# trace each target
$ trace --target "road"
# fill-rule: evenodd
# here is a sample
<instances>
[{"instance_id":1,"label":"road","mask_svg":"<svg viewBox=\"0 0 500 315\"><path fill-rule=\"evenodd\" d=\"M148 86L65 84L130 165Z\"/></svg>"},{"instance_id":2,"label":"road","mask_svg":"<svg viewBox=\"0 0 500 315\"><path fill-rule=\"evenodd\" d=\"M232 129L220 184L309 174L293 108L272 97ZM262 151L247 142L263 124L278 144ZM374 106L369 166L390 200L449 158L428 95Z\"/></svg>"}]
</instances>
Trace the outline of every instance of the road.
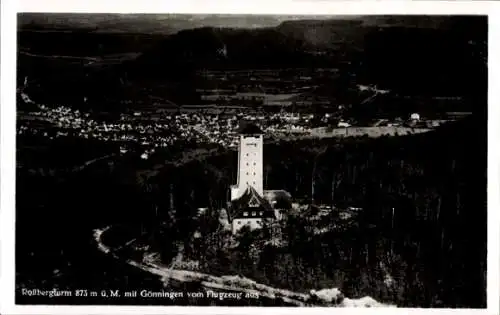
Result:
<instances>
[{"instance_id":1,"label":"road","mask_svg":"<svg viewBox=\"0 0 500 315\"><path fill-rule=\"evenodd\" d=\"M73 167L72 172L77 172L81 171L87 167L97 162L117 155L117 154L112 153L114 154L111 154L97 158L92 159L87 161L81 165L80 165Z\"/></svg>"},{"instance_id":2,"label":"road","mask_svg":"<svg viewBox=\"0 0 500 315\"><path fill-rule=\"evenodd\" d=\"M250 279L237 276L224 276L220 277L193 271L172 269L168 266L161 265L155 262L139 261L128 259L127 263L142 270L161 277L163 281L168 281L172 279L181 282L199 282L201 286L207 289L222 291L240 292L265 297L272 299L280 298L285 302L292 305L301 306L318 306L357 307L390 307L390 305L382 304L369 297L365 297L358 299L354 299L344 298L338 289L328 289L317 291L312 290L311 294L299 293L283 289L279 289L262 284ZM119 260L123 259L114 253L113 249L104 244L102 240L102 234L108 232L113 227L109 227L94 230L94 238L100 251L106 254L110 255ZM312 299L313 295L320 299L315 302ZM130 244L133 240L126 243Z\"/></svg>"}]
</instances>

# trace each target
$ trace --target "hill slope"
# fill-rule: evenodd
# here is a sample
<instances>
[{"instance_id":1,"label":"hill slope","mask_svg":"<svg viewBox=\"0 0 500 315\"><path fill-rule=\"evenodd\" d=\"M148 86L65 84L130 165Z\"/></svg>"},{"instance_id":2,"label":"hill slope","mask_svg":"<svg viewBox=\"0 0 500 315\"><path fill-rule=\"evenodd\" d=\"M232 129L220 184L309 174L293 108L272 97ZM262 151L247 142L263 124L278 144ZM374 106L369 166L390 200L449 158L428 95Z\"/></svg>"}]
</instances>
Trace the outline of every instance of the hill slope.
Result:
<instances>
[{"instance_id":1,"label":"hill slope","mask_svg":"<svg viewBox=\"0 0 500 315\"><path fill-rule=\"evenodd\" d=\"M19 52L18 66L20 83L27 76L43 85L38 91L48 100L56 96L69 104L80 103L87 96L88 106L92 104L129 101L135 103L150 101L144 95L149 89L160 88L164 91L164 97L175 102L193 102L187 97L195 95L196 71L207 69L227 69L325 67L339 68L345 77L355 75L357 81L369 84L378 84L402 94L421 94L463 96L485 94L486 78L486 19L466 17L449 19L441 18L447 22L431 23L424 17L415 17L409 21L403 22L397 19L380 18L375 22L364 19L286 21L275 27L251 28L229 28L207 27L183 30L169 36L151 35L76 33L51 32L47 33L19 32L19 41L24 52ZM109 54L118 54L117 47L128 53L136 53L137 57L123 57L104 58ZM81 57L74 60L62 57L76 55ZM337 83L327 82L323 90ZM416 21L424 21L420 27ZM61 90L73 92L61 94Z\"/></svg>"}]
</instances>

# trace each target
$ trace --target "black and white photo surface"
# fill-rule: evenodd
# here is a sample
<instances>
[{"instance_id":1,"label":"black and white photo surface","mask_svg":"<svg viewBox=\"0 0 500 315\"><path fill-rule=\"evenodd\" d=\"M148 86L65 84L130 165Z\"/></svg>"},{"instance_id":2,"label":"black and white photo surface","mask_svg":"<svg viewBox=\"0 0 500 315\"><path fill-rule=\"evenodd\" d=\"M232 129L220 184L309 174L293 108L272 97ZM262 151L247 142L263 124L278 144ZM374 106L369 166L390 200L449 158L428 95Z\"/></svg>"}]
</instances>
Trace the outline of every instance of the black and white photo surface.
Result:
<instances>
[{"instance_id":1,"label":"black and white photo surface","mask_svg":"<svg viewBox=\"0 0 500 315\"><path fill-rule=\"evenodd\" d=\"M15 304L26 305L286 306L448 308L487 308L487 205L488 17L477 15L310 15L19 13L17 24L15 258Z\"/></svg>"}]
</instances>

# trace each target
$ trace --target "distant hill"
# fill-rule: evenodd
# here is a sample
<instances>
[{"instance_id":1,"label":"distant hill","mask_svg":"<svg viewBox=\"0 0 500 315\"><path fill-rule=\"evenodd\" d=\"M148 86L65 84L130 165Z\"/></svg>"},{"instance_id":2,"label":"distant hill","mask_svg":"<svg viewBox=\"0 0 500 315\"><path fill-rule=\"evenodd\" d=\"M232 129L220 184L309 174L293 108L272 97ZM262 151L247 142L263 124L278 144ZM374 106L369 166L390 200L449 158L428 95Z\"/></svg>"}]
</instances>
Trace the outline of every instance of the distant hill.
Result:
<instances>
[{"instance_id":1,"label":"distant hill","mask_svg":"<svg viewBox=\"0 0 500 315\"><path fill-rule=\"evenodd\" d=\"M162 89L166 98L186 102L186 95L194 95L196 72L205 69L228 69L322 67L340 68L346 82L354 75L358 82L379 85L403 94L480 95L486 92L486 50L487 19L483 17L374 16L362 17L292 19L283 21L287 17L233 16L187 16L143 15L74 15L60 16L48 14L32 16L21 14L20 19L21 31L18 32L20 48L33 54L71 56L103 56L121 53L137 53L137 58L93 66L83 63L51 58L36 58L20 54L18 67L21 79L28 75L31 79L51 82L53 94L61 90L73 92L65 97L82 99L90 94L102 102L127 98L133 102L146 91L133 91L132 86L142 85L147 90L156 85L165 85ZM75 26L80 32L69 32L66 28ZM43 31L27 31L41 26Z\"/></svg>"},{"instance_id":2,"label":"distant hill","mask_svg":"<svg viewBox=\"0 0 500 315\"><path fill-rule=\"evenodd\" d=\"M304 43L281 33L272 28L254 29L234 29L205 27L191 30L183 30L167 38L151 49L145 52L138 58L127 65L134 69L136 74L151 76L155 75L168 77L172 75L177 76L184 73L201 69L246 68L275 68L301 66L308 55L304 50Z\"/></svg>"},{"instance_id":3,"label":"distant hill","mask_svg":"<svg viewBox=\"0 0 500 315\"><path fill-rule=\"evenodd\" d=\"M205 27L250 28L275 27L283 21L301 19L306 18L302 16L270 15L228 14L142 14L72 13L20 13L18 16L18 28L21 30L76 30L74 29L96 32L121 33L150 34L159 34L168 35L186 29ZM324 19L324 16L320 17L312 16L308 18ZM336 19L342 19L346 17L333 17Z\"/></svg>"},{"instance_id":4,"label":"distant hill","mask_svg":"<svg viewBox=\"0 0 500 315\"><path fill-rule=\"evenodd\" d=\"M364 20L355 18L357 19L333 20L309 20L287 21L280 24L276 29L281 33L291 37L305 42L312 46L311 49L322 50L345 48L350 49L362 49L359 45L362 41L364 34L367 30L364 26Z\"/></svg>"},{"instance_id":5,"label":"distant hill","mask_svg":"<svg viewBox=\"0 0 500 315\"><path fill-rule=\"evenodd\" d=\"M459 95L463 93L476 93L486 86L487 74L486 57L487 49L486 40L480 36L486 34L486 28L481 29L479 25L474 34L463 31L461 27L455 26L451 29L425 29L398 27L384 28L378 31L367 33L364 38L364 50L362 75L367 82L376 82L380 85L409 94L419 91L424 94L439 95ZM474 29L474 24L470 23L469 27Z\"/></svg>"},{"instance_id":6,"label":"distant hill","mask_svg":"<svg viewBox=\"0 0 500 315\"><path fill-rule=\"evenodd\" d=\"M36 14L25 13L19 14L18 23L19 30L45 31L56 30L76 30L94 32L117 33L156 34L168 35L183 29L201 27L203 23L191 20L184 17L179 17L167 14L163 15L123 14L66 14L62 13L46 14Z\"/></svg>"},{"instance_id":7,"label":"distant hill","mask_svg":"<svg viewBox=\"0 0 500 315\"><path fill-rule=\"evenodd\" d=\"M315 45L320 48L334 48L343 43L358 45L356 48L362 49L363 45L364 36L377 30L379 31L390 28L400 28L410 30L435 30L448 31L458 33L462 33L463 37L474 38L478 39L482 35L484 40L484 28L487 24L485 18L474 16L438 16L408 15L396 16L366 16L341 19L325 19L321 20L315 19L291 20L282 22L276 29L285 34L305 41Z\"/></svg>"},{"instance_id":8,"label":"distant hill","mask_svg":"<svg viewBox=\"0 0 500 315\"><path fill-rule=\"evenodd\" d=\"M430 19L426 17L412 17L408 21L391 18L384 18L385 23L380 22L380 18L372 17L367 19L337 20L309 20L287 21L274 28L249 29L207 28L181 31L167 38L151 49L143 53L139 59L133 62L144 73L149 75L160 72L159 77L171 73L178 73L177 69L184 73L191 68L199 69L208 68L234 68L331 67L339 67L340 62L351 62L351 66L347 67L347 72L358 72L358 79L371 83L383 84L390 88L410 93L420 89L433 93L440 90L447 95L452 95L478 84L484 85L486 76L485 58L486 50L485 40L487 25L485 19L464 17ZM424 22L416 23L419 18ZM374 26L377 21L381 26ZM358 63L363 66L356 68Z\"/></svg>"}]
</instances>

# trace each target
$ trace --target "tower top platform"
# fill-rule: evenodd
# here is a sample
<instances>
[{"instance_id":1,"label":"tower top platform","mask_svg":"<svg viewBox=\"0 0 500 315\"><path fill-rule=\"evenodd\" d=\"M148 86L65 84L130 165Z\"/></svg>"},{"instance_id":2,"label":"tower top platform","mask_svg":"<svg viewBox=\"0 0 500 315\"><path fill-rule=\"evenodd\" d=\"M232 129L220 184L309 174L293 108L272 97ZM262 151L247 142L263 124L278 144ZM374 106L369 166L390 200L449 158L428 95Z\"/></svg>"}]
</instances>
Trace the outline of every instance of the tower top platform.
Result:
<instances>
[{"instance_id":1,"label":"tower top platform","mask_svg":"<svg viewBox=\"0 0 500 315\"><path fill-rule=\"evenodd\" d=\"M251 122L245 121L240 121L238 129L236 131L237 133L245 135L264 134L264 132L255 124Z\"/></svg>"}]
</instances>

